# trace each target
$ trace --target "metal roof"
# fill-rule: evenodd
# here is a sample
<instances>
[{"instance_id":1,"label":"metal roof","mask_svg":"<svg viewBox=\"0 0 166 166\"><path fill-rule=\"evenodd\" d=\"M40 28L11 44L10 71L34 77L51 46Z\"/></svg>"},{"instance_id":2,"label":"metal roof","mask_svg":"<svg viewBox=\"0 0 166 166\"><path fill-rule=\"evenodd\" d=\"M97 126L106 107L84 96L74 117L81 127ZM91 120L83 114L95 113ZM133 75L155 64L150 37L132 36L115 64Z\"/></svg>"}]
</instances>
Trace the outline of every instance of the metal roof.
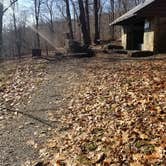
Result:
<instances>
[{"instance_id":1,"label":"metal roof","mask_svg":"<svg viewBox=\"0 0 166 166\"><path fill-rule=\"evenodd\" d=\"M129 11L120 17L118 18L110 24L110 26L113 25L119 24L124 21L129 19L135 16L137 16L137 14L138 12L151 4L157 0L146 0L145 2L140 4Z\"/></svg>"}]
</instances>

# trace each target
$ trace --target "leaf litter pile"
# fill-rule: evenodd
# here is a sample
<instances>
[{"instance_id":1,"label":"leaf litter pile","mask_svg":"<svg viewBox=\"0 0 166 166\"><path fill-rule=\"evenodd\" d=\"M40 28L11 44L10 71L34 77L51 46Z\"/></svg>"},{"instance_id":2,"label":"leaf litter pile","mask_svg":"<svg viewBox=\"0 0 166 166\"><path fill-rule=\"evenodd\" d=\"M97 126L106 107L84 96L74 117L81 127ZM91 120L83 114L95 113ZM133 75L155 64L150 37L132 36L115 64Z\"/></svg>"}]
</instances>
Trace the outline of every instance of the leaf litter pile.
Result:
<instances>
[{"instance_id":1,"label":"leaf litter pile","mask_svg":"<svg viewBox=\"0 0 166 166\"><path fill-rule=\"evenodd\" d=\"M139 166L143 165L166 166L166 81L166 65L165 61L157 61L153 62L147 61L136 61L117 63L97 62L87 65L86 73L84 73L84 79L79 88L75 88L71 94L72 99L68 107L68 114L62 116L59 120L65 125L61 129L55 132L54 139L49 140L47 145L49 153L53 154L51 163L55 163L58 165L71 165L86 166L90 165L109 166L109 165L116 166L124 165Z\"/></svg>"}]
</instances>

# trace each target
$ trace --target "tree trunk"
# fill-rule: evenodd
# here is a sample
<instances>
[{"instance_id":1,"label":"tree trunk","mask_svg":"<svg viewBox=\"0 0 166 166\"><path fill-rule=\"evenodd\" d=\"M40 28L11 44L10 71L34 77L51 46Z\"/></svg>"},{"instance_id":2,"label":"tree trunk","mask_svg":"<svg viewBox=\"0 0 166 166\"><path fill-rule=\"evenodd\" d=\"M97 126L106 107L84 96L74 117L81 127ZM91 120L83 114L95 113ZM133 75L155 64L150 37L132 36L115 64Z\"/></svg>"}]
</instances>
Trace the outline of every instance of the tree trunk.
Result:
<instances>
[{"instance_id":1,"label":"tree trunk","mask_svg":"<svg viewBox=\"0 0 166 166\"><path fill-rule=\"evenodd\" d=\"M71 0L71 1L73 8L74 19L75 17L74 21L75 19L75 26L74 24L75 27L75 31L74 29L75 35L75 36L81 43L81 33L80 22L79 17L75 3L73 0ZM77 34L78 32L78 36Z\"/></svg>"},{"instance_id":2,"label":"tree trunk","mask_svg":"<svg viewBox=\"0 0 166 166\"><path fill-rule=\"evenodd\" d=\"M88 34L86 22L85 16L85 12L84 7L83 0L78 0L80 13L80 21L83 37L83 39L84 45L89 46L90 44L90 36Z\"/></svg>"},{"instance_id":3,"label":"tree trunk","mask_svg":"<svg viewBox=\"0 0 166 166\"><path fill-rule=\"evenodd\" d=\"M13 21L15 36L15 43L17 50L17 54L20 59L21 57L21 48L22 44L21 37L21 31L19 31L19 28L17 26L17 22L15 12L15 6L14 4L12 8L13 12Z\"/></svg>"},{"instance_id":4,"label":"tree trunk","mask_svg":"<svg viewBox=\"0 0 166 166\"><path fill-rule=\"evenodd\" d=\"M3 5L0 1L0 57L2 57L2 53L3 43L3 36L2 38L3 32L2 33L3 23Z\"/></svg>"},{"instance_id":5,"label":"tree trunk","mask_svg":"<svg viewBox=\"0 0 166 166\"><path fill-rule=\"evenodd\" d=\"M39 50L40 46L40 37L38 31L39 33L39 22L37 18L36 20L36 27L37 33L36 34L36 38L37 42L36 40L37 44L36 42L36 48L38 48Z\"/></svg>"},{"instance_id":6,"label":"tree trunk","mask_svg":"<svg viewBox=\"0 0 166 166\"><path fill-rule=\"evenodd\" d=\"M97 44L99 39L100 39L99 23L99 18L98 14L99 8L99 0L94 0L94 11L95 25L95 30L94 43Z\"/></svg>"},{"instance_id":7,"label":"tree trunk","mask_svg":"<svg viewBox=\"0 0 166 166\"><path fill-rule=\"evenodd\" d=\"M3 42L3 16L6 11L16 2L18 1L16 0L10 1L10 3L8 7L4 9L3 2L3 0L1 0L0 3L0 58L2 56Z\"/></svg>"},{"instance_id":8,"label":"tree trunk","mask_svg":"<svg viewBox=\"0 0 166 166\"><path fill-rule=\"evenodd\" d=\"M36 34L36 38L35 47L38 49L40 49L40 43L39 28L39 20L41 5L41 0L36 1L38 0L34 0L35 14L36 28L36 32L37 30Z\"/></svg>"},{"instance_id":9,"label":"tree trunk","mask_svg":"<svg viewBox=\"0 0 166 166\"><path fill-rule=\"evenodd\" d=\"M48 0L46 1L46 5L49 13L50 20L49 21L49 28L51 33L54 33L54 27L53 14L53 6L54 0L51 0L50 4Z\"/></svg>"},{"instance_id":10,"label":"tree trunk","mask_svg":"<svg viewBox=\"0 0 166 166\"><path fill-rule=\"evenodd\" d=\"M115 0L110 0L111 10L111 21L112 23L115 19ZM116 39L115 38L115 28L114 24L111 28L110 26L111 36L112 40Z\"/></svg>"},{"instance_id":11,"label":"tree trunk","mask_svg":"<svg viewBox=\"0 0 166 166\"><path fill-rule=\"evenodd\" d=\"M52 11L49 11L50 15L50 21L49 28L52 34L53 32L54 34L54 27L53 16Z\"/></svg>"},{"instance_id":12,"label":"tree trunk","mask_svg":"<svg viewBox=\"0 0 166 166\"><path fill-rule=\"evenodd\" d=\"M90 44L91 42L91 40L90 33L91 35L90 30L90 24L89 11L89 0L85 0L85 4L86 18L87 30L88 34L86 35L88 35L90 39Z\"/></svg>"},{"instance_id":13,"label":"tree trunk","mask_svg":"<svg viewBox=\"0 0 166 166\"><path fill-rule=\"evenodd\" d=\"M69 0L65 0L66 6L66 7L67 21L69 29L70 37L71 39L75 38L73 36L73 30L72 25L71 16L70 9Z\"/></svg>"}]
</instances>

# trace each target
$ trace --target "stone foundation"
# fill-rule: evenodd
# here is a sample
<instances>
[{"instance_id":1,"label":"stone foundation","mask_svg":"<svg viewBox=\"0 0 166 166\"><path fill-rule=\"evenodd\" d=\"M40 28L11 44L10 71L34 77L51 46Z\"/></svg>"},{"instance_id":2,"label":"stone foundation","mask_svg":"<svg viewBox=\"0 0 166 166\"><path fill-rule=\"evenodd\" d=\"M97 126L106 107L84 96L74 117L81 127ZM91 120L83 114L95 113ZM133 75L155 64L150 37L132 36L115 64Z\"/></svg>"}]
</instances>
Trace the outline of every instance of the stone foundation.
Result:
<instances>
[{"instance_id":1,"label":"stone foundation","mask_svg":"<svg viewBox=\"0 0 166 166\"><path fill-rule=\"evenodd\" d=\"M154 51L154 32L153 31L151 32L145 32L144 35L144 42L142 48L143 51Z\"/></svg>"}]
</instances>

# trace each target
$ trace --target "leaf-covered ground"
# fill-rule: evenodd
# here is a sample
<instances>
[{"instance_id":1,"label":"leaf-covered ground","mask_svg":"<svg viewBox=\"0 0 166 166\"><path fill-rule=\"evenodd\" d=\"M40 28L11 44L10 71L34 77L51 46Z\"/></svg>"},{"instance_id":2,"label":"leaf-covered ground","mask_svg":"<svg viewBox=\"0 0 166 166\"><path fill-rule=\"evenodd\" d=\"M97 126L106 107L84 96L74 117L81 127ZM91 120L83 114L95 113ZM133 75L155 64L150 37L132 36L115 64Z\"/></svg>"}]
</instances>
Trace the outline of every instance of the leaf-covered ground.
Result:
<instances>
[{"instance_id":1,"label":"leaf-covered ground","mask_svg":"<svg viewBox=\"0 0 166 166\"><path fill-rule=\"evenodd\" d=\"M37 150L33 147L37 145L36 141L41 142L45 139L41 135L46 129L37 121L38 117L33 114L35 112L26 111L29 109L28 104L32 102L32 98L33 94L37 91L41 84L45 80L46 70L46 61L38 59L25 58L20 61L16 60L11 60L5 61L0 63L0 166L10 165L15 166L19 166L23 163L29 158L33 159L37 157ZM39 133L39 134L34 135L34 132ZM39 125L43 127L38 128Z\"/></svg>"},{"instance_id":2,"label":"leaf-covered ground","mask_svg":"<svg viewBox=\"0 0 166 166\"><path fill-rule=\"evenodd\" d=\"M68 106L68 114L62 115L59 120L64 124L64 127L56 133L55 137L49 141L47 145L50 153L54 154L52 163L72 165L85 166L91 165L110 166L119 166L123 165L138 166L150 165L157 166L166 166L166 80L166 61L162 60L148 61L149 60L139 61L140 60L129 61L107 62L98 60L94 60L93 63L89 62L86 67L86 71L83 76L84 78L79 88L77 88L71 93L72 99Z\"/></svg>"},{"instance_id":3,"label":"leaf-covered ground","mask_svg":"<svg viewBox=\"0 0 166 166\"><path fill-rule=\"evenodd\" d=\"M59 57L51 57L48 59L32 59L29 57L20 60L21 62L16 60L6 61L0 64L0 90L0 139L0 165L5 166L5 165L20 166L32 166L34 161L39 160L46 151L42 149L46 142L51 136L52 130L64 125L58 119L67 112L65 108L70 98L70 92L72 92L72 87L76 87L80 82L83 71L81 65L85 61L83 60Z\"/></svg>"},{"instance_id":4,"label":"leaf-covered ground","mask_svg":"<svg viewBox=\"0 0 166 166\"><path fill-rule=\"evenodd\" d=\"M0 108L5 110L5 108L11 108L15 109L21 104L22 104L26 105L31 99L31 95L34 91L35 88L41 83L44 78L46 65L44 60L37 60L29 58L22 60L21 62L17 60L11 60L0 64Z\"/></svg>"},{"instance_id":5,"label":"leaf-covered ground","mask_svg":"<svg viewBox=\"0 0 166 166\"><path fill-rule=\"evenodd\" d=\"M49 161L51 166L55 165L80 166L87 166L91 165L98 166L142 166L165 166L166 164L166 99L166 59L144 60L128 59L118 55L107 56L101 55L100 57L77 59L67 58L60 61L55 60L51 61L30 59L20 62L8 62L0 64L0 106L1 110L0 115L0 148L2 163L8 165L37 166L43 164L37 161L43 160ZM12 108L17 112L9 112ZM52 127L47 126L48 122ZM21 115L19 111L24 112ZM41 123L42 121L47 123L47 124Z\"/></svg>"}]
</instances>

